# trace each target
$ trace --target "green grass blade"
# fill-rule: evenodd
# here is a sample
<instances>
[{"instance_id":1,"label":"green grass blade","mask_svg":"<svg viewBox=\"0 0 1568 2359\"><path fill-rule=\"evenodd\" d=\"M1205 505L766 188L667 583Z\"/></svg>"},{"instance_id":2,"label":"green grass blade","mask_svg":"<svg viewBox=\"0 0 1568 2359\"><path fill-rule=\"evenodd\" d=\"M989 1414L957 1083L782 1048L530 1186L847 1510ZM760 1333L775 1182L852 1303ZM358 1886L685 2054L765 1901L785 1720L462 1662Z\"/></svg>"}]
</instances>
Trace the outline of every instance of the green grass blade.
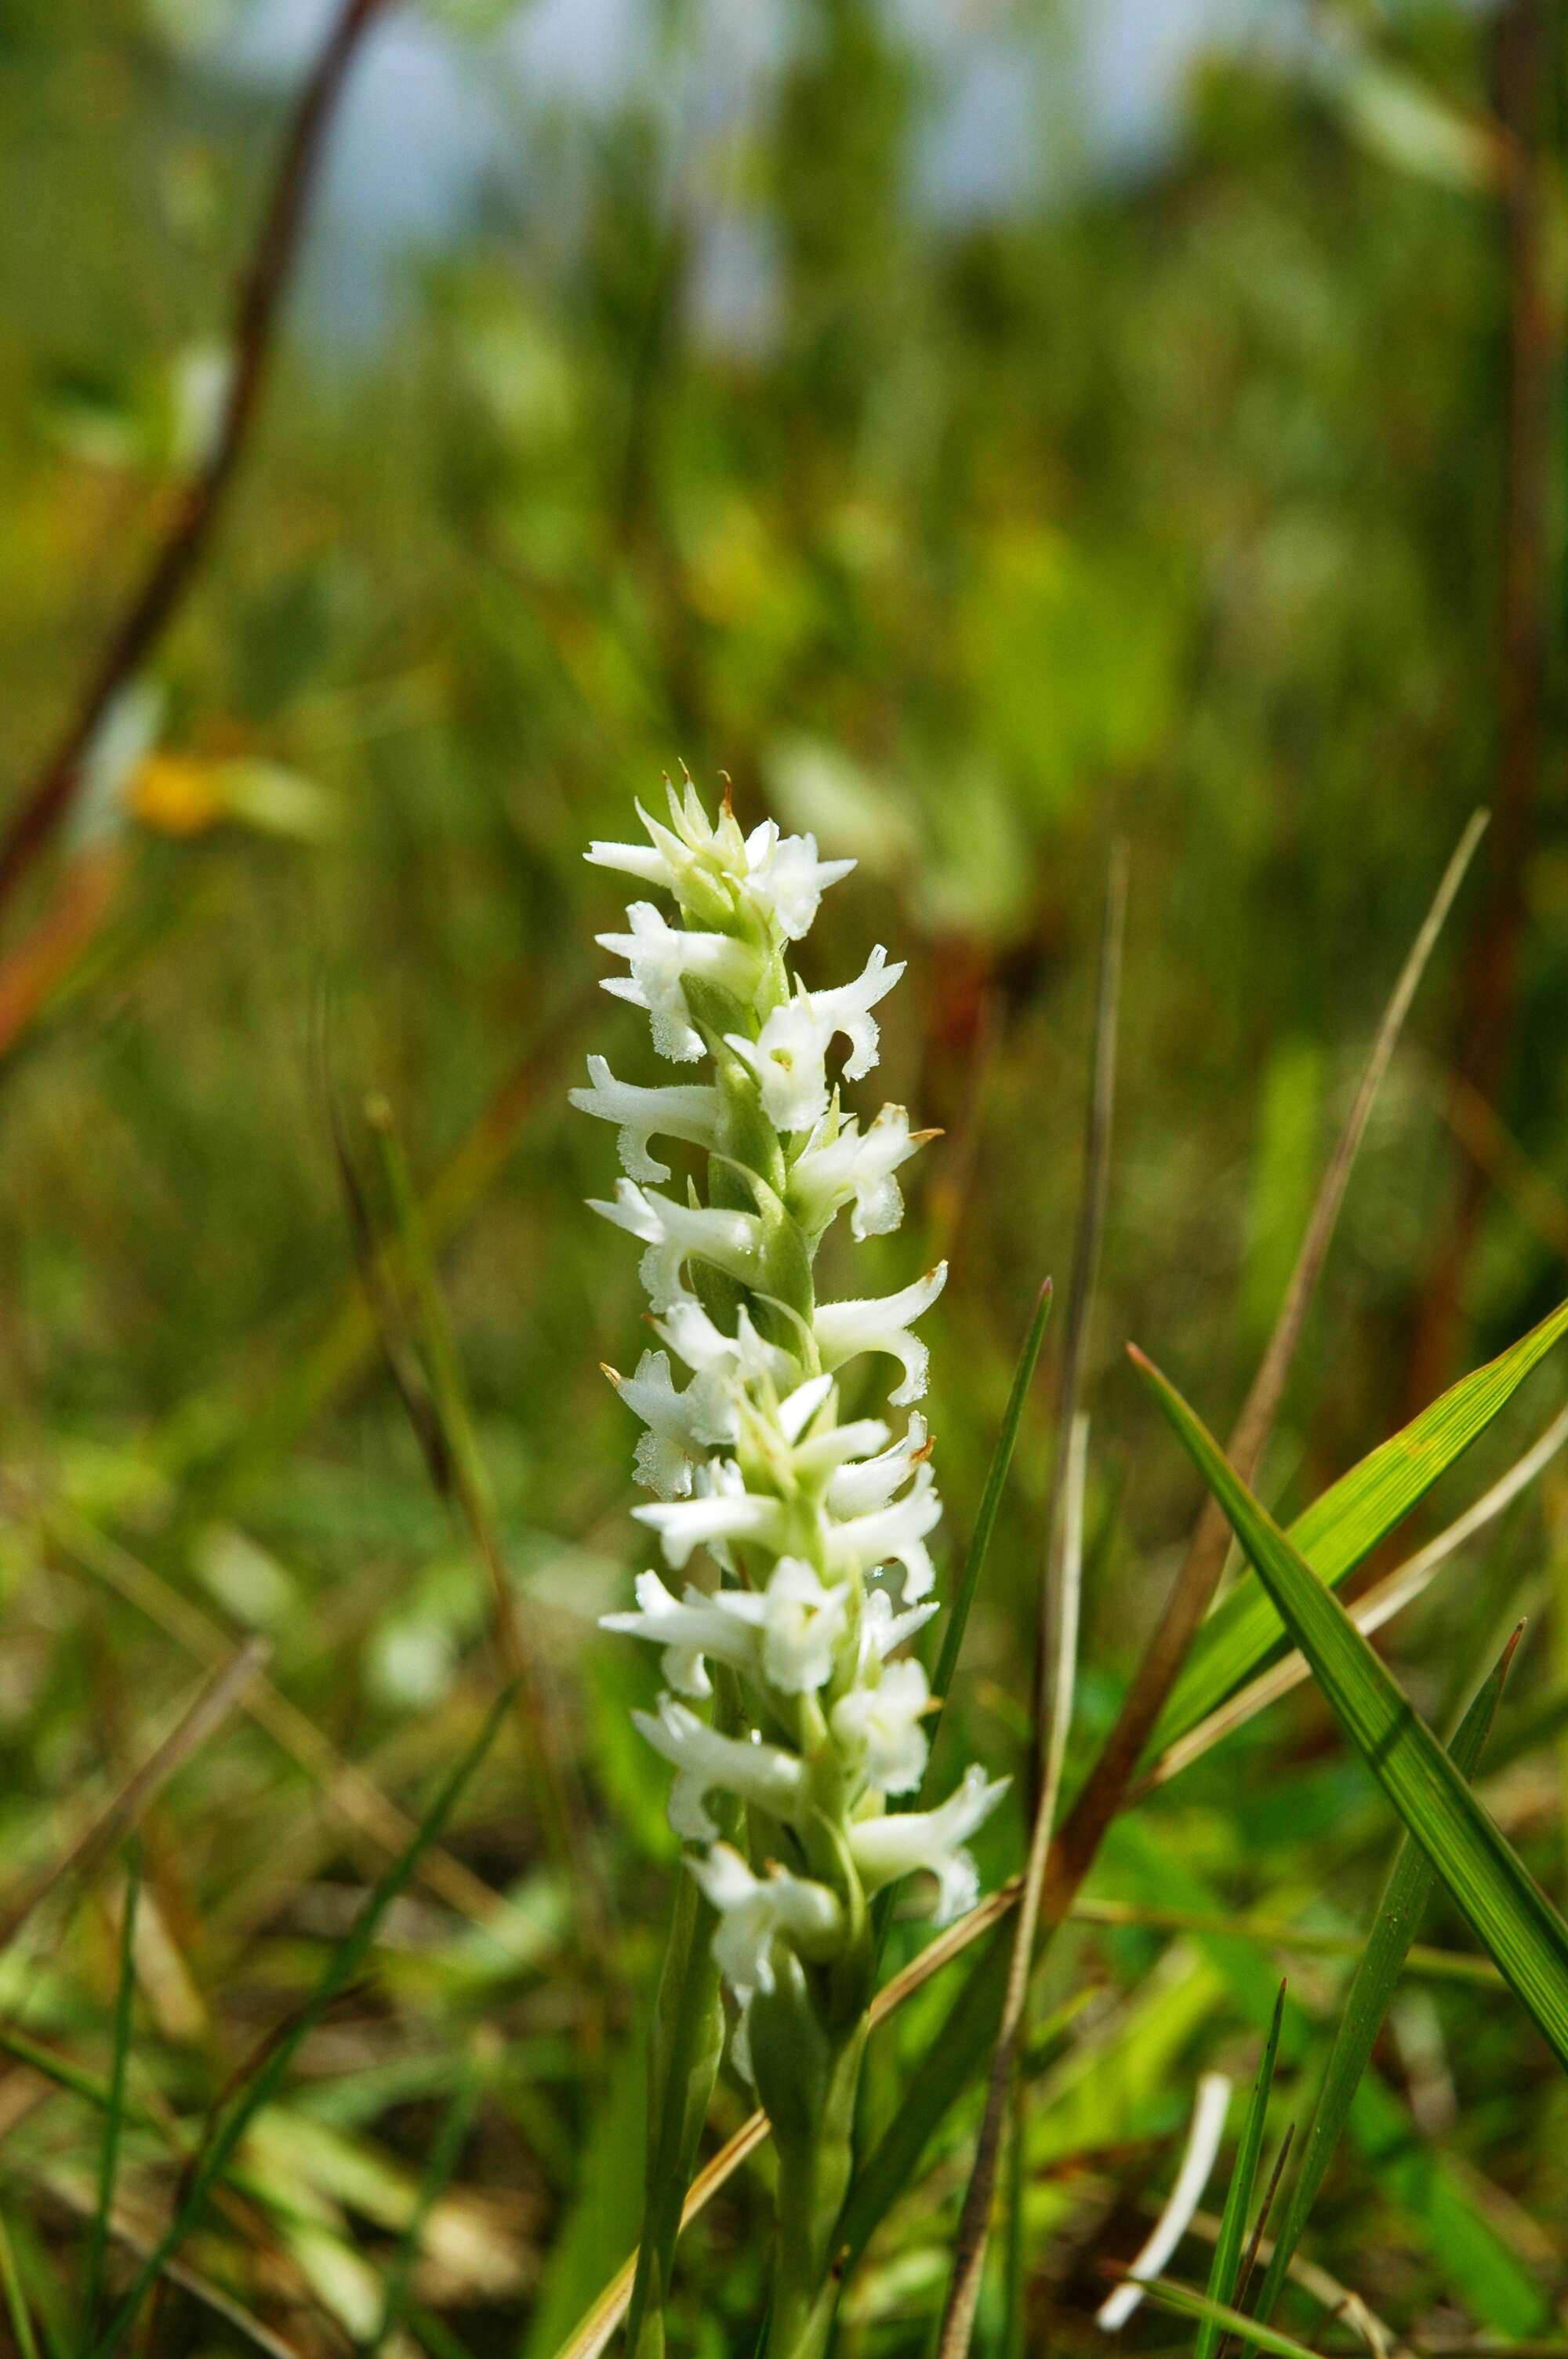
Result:
<instances>
[{"instance_id":1,"label":"green grass blade","mask_svg":"<svg viewBox=\"0 0 1568 2359\"><path fill-rule=\"evenodd\" d=\"M1004 1926L994 1932L966 1980L881 2139L855 2175L840 2226L848 2278L891 2206L914 2179L928 2144L953 2104L986 2066L995 2044L1011 1962L1010 1929Z\"/></svg>"},{"instance_id":2,"label":"green grass blade","mask_svg":"<svg viewBox=\"0 0 1568 2359\"><path fill-rule=\"evenodd\" d=\"M1332 1485L1288 1527L1291 1540L1319 1582L1332 1588L1343 1582L1494 1420L1523 1381L1568 1329L1567 1301L1497 1359L1465 1376L1406 1426ZM1224 1599L1200 1628L1180 1677L1151 1739L1145 1758L1152 1761L1199 1723L1233 1689L1261 1667L1283 1636L1279 1612L1257 1580L1249 1575Z\"/></svg>"},{"instance_id":3,"label":"green grass blade","mask_svg":"<svg viewBox=\"0 0 1568 2359\"><path fill-rule=\"evenodd\" d=\"M1223 1509L1334 1710L1473 1928L1563 2066L1568 2068L1568 1929L1364 1636L1290 1540L1237 1477L1215 1440L1168 1382L1140 1353L1135 1356L1167 1416Z\"/></svg>"},{"instance_id":4,"label":"green grass blade","mask_svg":"<svg viewBox=\"0 0 1568 2359\"><path fill-rule=\"evenodd\" d=\"M1157 2277L1139 2281L1147 2299L1176 2314L1214 2327L1217 2334L1246 2336L1251 2343L1280 2359L1318 2359L1308 2347L1272 2329L1263 2328L1237 2310L1168 2278Z\"/></svg>"},{"instance_id":5,"label":"green grass blade","mask_svg":"<svg viewBox=\"0 0 1568 2359\"><path fill-rule=\"evenodd\" d=\"M109 2359L120 2347L163 2267L203 2216L212 2194L252 2121L279 2086L302 2042L341 1991L360 1973L388 1908L406 1887L425 1852L435 1843L467 1784L492 1745L514 1696L509 1687L495 1700L475 1740L444 1783L411 1842L379 1881L347 1934L336 1944L308 1999L269 2048L261 2065L226 2105L211 2140L192 2169L182 2201L93 2350L92 2359Z\"/></svg>"},{"instance_id":6,"label":"green grass blade","mask_svg":"<svg viewBox=\"0 0 1568 2359\"><path fill-rule=\"evenodd\" d=\"M1431 1894L1435 1871L1421 1845L1408 1835L1398 1851L1370 1934L1351 1984L1258 2304L1257 2317L1267 2321L1277 2301L1291 2261L1344 2127ZM1474 1777L1491 1728L1519 1635L1517 1630L1498 1663L1471 1702L1449 1748L1455 1769L1467 1780Z\"/></svg>"},{"instance_id":7,"label":"green grass blade","mask_svg":"<svg viewBox=\"0 0 1568 2359\"><path fill-rule=\"evenodd\" d=\"M643 2215L625 2342L630 2359L657 2359L664 2347L663 2321L685 2200L721 2058L724 2021L719 1969L713 1955L713 1913L692 1875L678 1875L668 1940L649 2029L648 2125Z\"/></svg>"},{"instance_id":8,"label":"green grass blade","mask_svg":"<svg viewBox=\"0 0 1568 2359\"><path fill-rule=\"evenodd\" d=\"M15 2253L4 2214L0 2212L0 2283L3 2287L7 2311L18 2359L39 2359L38 2347L16 2264Z\"/></svg>"},{"instance_id":9,"label":"green grass blade","mask_svg":"<svg viewBox=\"0 0 1568 2359\"><path fill-rule=\"evenodd\" d=\"M926 2150L954 2104L982 2072L994 2048L1007 1982L1011 1948L1004 1926L988 1943L925 2052L909 2071L904 2094L885 2131L855 2176L839 2230L846 2253L843 2273L847 2281L892 2205L914 2180ZM1087 1984L1033 2028L1031 2056L1054 2041L1095 1994Z\"/></svg>"},{"instance_id":10,"label":"green grass blade","mask_svg":"<svg viewBox=\"0 0 1568 2359\"><path fill-rule=\"evenodd\" d=\"M365 2359L375 2359L406 2314L409 2293L429 2218L453 2175L473 2124L481 2092L479 2073L470 2056L466 2061L432 2148L415 2206L387 2277L381 2321L365 2352Z\"/></svg>"},{"instance_id":11,"label":"green grass blade","mask_svg":"<svg viewBox=\"0 0 1568 2359\"><path fill-rule=\"evenodd\" d=\"M1042 1285L1016 1366L1004 1414L994 1447L978 1516L946 1621L931 1687L936 1702L928 1725L927 1783L936 1734L957 1669L969 1614L989 1549L1014 1451L1022 1418L1053 1306L1053 1285L1049 1277Z\"/></svg>"},{"instance_id":12,"label":"green grass blade","mask_svg":"<svg viewBox=\"0 0 1568 2359\"><path fill-rule=\"evenodd\" d=\"M1286 1987L1281 1984L1244 2123L1241 2140L1227 2194L1207 2286L1207 2296L1214 2304L1228 2305L1235 2299L1245 2235L1257 2174L1283 2016ZM1223 2330L1212 2316L1204 2317L1195 2345L1194 2359L1215 2359Z\"/></svg>"},{"instance_id":13,"label":"green grass blade","mask_svg":"<svg viewBox=\"0 0 1568 2359\"><path fill-rule=\"evenodd\" d=\"M130 1847L122 1917L111 2068L101 2152L96 2208L91 2232L83 2312L85 2332L89 2344L95 2331L103 2263L115 2190L135 1984L134 1943L141 1879L140 1846Z\"/></svg>"}]
</instances>

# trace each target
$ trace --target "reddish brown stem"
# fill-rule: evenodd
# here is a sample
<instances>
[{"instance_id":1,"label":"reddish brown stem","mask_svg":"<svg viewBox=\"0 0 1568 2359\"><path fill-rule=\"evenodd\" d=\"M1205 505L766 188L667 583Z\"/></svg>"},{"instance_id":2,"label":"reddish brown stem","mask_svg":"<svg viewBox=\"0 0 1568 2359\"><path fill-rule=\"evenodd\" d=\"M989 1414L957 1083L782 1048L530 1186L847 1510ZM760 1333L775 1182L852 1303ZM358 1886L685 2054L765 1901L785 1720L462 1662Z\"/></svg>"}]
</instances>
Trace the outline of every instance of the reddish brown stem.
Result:
<instances>
[{"instance_id":1,"label":"reddish brown stem","mask_svg":"<svg viewBox=\"0 0 1568 2359\"><path fill-rule=\"evenodd\" d=\"M1455 1098L1492 1105L1504 1081L1516 1012L1519 945L1525 917L1524 886L1541 777L1549 638L1549 527L1557 335L1549 280L1545 107L1551 71L1551 9L1546 0L1508 0L1497 25L1498 112L1507 134L1501 179L1503 238L1508 292L1508 362L1498 638L1498 721L1492 890L1464 967ZM1405 1384L1405 1408L1411 1414L1443 1388L1455 1364L1465 1288L1487 1197L1487 1174L1472 1160L1460 1170L1454 1201L1428 1273L1414 1326Z\"/></svg>"},{"instance_id":2,"label":"reddish brown stem","mask_svg":"<svg viewBox=\"0 0 1568 2359\"><path fill-rule=\"evenodd\" d=\"M171 521L98 657L68 724L22 798L0 842L0 908L8 902L58 833L81 788L85 756L109 707L145 663L181 604L215 525L255 413L274 345L280 304L295 263L330 125L359 43L389 0L345 0L300 97L282 152L253 255L241 283L231 333L232 368L225 403L209 454L178 496Z\"/></svg>"}]
</instances>

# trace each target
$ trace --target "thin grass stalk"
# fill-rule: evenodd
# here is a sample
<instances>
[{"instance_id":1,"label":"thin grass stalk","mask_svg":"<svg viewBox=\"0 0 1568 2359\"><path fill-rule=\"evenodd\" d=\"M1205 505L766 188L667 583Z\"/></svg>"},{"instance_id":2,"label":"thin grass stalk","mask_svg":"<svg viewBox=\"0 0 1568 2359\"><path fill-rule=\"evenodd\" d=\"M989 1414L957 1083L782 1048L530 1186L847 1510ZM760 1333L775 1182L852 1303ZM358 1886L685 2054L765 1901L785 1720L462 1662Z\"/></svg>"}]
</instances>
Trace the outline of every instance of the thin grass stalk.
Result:
<instances>
[{"instance_id":1,"label":"thin grass stalk","mask_svg":"<svg viewBox=\"0 0 1568 2359\"><path fill-rule=\"evenodd\" d=\"M1229 1452L1245 1479L1255 1471L1271 1433L1365 1131L1413 998L1487 820L1483 810L1471 818L1449 863L1385 1009L1347 1120L1325 1174L1272 1334L1230 1437ZM1059 1848L1059 1889L1069 1897L1086 1875L1137 1767L1217 1588L1230 1540L1226 1519L1211 1499L1199 1516L1187 1554L1153 1636L1140 1660L1116 1723L1065 1823Z\"/></svg>"},{"instance_id":2,"label":"thin grass stalk","mask_svg":"<svg viewBox=\"0 0 1568 2359\"><path fill-rule=\"evenodd\" d=\"M1242 2264L1242 2247L1261 2149L1284 2009L1285 1984L1281 1984L1250 2098L1210 2270L1207 2289L1210 2299L1227 2304L1235 2296ZM1213 2321L1205 2321L1196 2339L1193 2359L1216 2359L1220 2335Z\"/></svg>"},{"instance_id":3,"label":"thin grass stalk","mask_svg":"<svg viewBox=\"0 0 1568 2359\"><path fill-rule=\"evenodd\" d=\"M1521 1457L1480 1498L1404 1563L1392 1570L1346 1608L1358 1629L1370 1637L1422 1594L1444 1564L1474 1536L1501 1515L1568 1442L1568 1411L1566 1408ZM1225 1738L1312 1675L1300 1651L1293 1649L1168 1748L1129 1794L1130 1805L1175 1777Z\"/></svg>"},{"instance_id":4,"label":"thin grass stalk","mask_svg":"<svg viewBox=\"0 0 1568 2359\"><path fill-rule=\"evenodd\" d=\"M142 1874L140 1846L133 1843L129 1849L121 1917L117 1985L114 2021L111 2072L106 2093L106 2114L101 2148L96 2206L90 2240L82 2314L89 2343L96 2329L103 2268L114 2201L135 1989L135 1938Z\"/></svg>"},{"instance_id":5,"label":"thin grass stalk","mask_svg":"<svg viewBox=\"0 0 1568 2359\"><path fill-rule=\"evenodd\" d=\"M1357 2086L1368 2067L1400 1974L1436 1881L1436 1872L1417 1840L1408 1833L1400 1844L1344 2006L1334 2044L1326 2061L1298 2168L1257 2305L1257 2319L1267 2324L1276 2307L1289 2267L1342 2133ZM1500 1658L1468 1707L1449 1745L1450 1757L1463 1777L1475 1778L1522 1631L1522 1624L1510 1636Z\"/></svg>"},{"instance_id":6,"label":"thin grass stalk","mask_svg":"<svg viewBox=\"0 0 1568 2359\"><path fill-rule=\"evenodd\" d=\"M958 2227L955 2265L938 2337L938 2359L962 2359L969 2346L983 2272L1000 2144L1022 2033L1042 1890L1059 1790L1076 1683L1083 1552L1083 1503L1087 1469L1087 1419L1075 1416L1065 1465L1062 1549L1054 1619L1055 1648L1051 1675L1050 1712L1041 1788L1013 1936L1000 2022L992 2059L979 2139Z\"/></svg>"},{"instance_id":7,"label":"thin grass stalk","mask_svg":"<svg viewBox=\"0 0 1568 2359\"><path fill-rule=\"evenodd\" d=\"M479 1444L450 1320L432 1260L423 1216L390 1102L374 1093L365 1101L365 1120L378 1152L399 1253L408 1283L414 1321L451 1496L490 1586L494 1636L514 1705L520 1744L529 1766L544 1832L572 1890L591 1949L601 1953L606 1937L606 1902L572 1773L566 1763L537 1655L524 1636L497 1533L493 1496Z\"/></svg>"},{"instance_id":8,"label":"thin grass stalk","mask_svg":"<svg viewBox=\"0 0 1568 2359\"><path fill-rule=\"evenodd\" d=\"M1067 1328L1064 1353L1047 1545L1043 1569L1033 1684L1029 1788L1035 1800L1022 1897L976 2152L959 2222L956 2258L938 2336L938 2359L962 2359L969 2347L983 2272L1000 2143L1025 2012L1041 1898L1066 1742L1076 1660L1077 1596L1082 1572L1082 1506L1085 1438L1077 1415L1088 1326L1108 1203L1116 1072L1118 1019L1127 903L1128 862L1124 845L1114 850L1108 877L1098 969L1089 1102L1085 1131L1082 1202L1076 1234Z\"/></svg>"},{"instance_id":9,"label":"thin grass stalk","mask_svg":"<svg viewBox=\"0 0 1568 2359\"><path fill-rule=\"evenodd\" d=\"M16 2348L17 2359L39 2359L38 2347L30 2312L17 2267L14 2246L4 2212L0 2210L0 2283L3 2287L7 2312Z\"/></svg>"},{"instance_id":10,"label":"thin grass stalk","mask_svg":"<svg viewBox=\"0 0 1568 2359\"><path fill-rule=\"evenodd\" d=\"M365 2351L364 2359L376 2359L406 2314L408 2299L429 2218L450 2182L470 2133L482 2093L482 2082L475 2058L465 2058L457 2085L432 2146L412 2213L387 2277L380 2322Z\"/></svg>"}]
</instances>

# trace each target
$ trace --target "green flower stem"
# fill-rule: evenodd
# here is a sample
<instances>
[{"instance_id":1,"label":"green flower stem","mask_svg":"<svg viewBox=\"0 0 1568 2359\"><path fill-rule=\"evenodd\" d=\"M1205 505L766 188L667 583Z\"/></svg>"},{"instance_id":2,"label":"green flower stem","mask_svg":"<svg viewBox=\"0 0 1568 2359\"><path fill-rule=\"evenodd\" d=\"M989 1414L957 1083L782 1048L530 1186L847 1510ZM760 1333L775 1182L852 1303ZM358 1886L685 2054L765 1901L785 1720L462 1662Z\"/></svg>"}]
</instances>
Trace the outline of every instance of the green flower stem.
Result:
<instances>
[{"instance_id":1,"label":"green flower stem","mask_svg":"<svg viewBox=\"0 0 1568 2359\"><path fill-rule=\"evenodd\" d=\"M816 2098L816 2118L804 2136L781 2135L780 2114L799 2112L783 2092L765 2096L778 2150L776 2256L766 2359L819 2359L826 2347L837 2303L839 2284L835 2268L839 2229L852 2169L855 2103L869 2021L863 2012L838 2040L824 2042L820 2071L808 2076ZM758 2011L765 2003L753 2001L753 2056L758 2053ZM758 2064L759 2091L764 2072Z\"/></svg>"}]
</instances>

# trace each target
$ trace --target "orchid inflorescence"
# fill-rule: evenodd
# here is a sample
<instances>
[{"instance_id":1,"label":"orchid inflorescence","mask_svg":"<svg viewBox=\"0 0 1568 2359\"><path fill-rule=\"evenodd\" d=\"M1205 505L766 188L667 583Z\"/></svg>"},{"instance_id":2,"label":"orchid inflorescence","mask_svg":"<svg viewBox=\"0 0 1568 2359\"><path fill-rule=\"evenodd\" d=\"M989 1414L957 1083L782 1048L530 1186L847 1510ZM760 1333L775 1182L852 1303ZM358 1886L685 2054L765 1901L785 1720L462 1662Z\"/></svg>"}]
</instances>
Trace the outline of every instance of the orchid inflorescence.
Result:
<instances>
[{"instance_id":1,"label":"orchid inflorescence","mask_svg":"<svg viewBox=\"0 0 1568 2359\"><path fill-rule=\"evenodd\" d=\"M573 1103L617 1126L624 1178L596 1211L639 1240L656 1342L628 1377L607 1372L642 1423L635 1473L657 1497L633 1513L657 1537L664 1564L636 1580L635 1610L606 1615L605 1625L660 1647L666 1691L636 1725L675 1770L669 1816L716 1919L712 1951L739 2007L735 2049L772 2119L780 2155L780 2256L769 2351L817 2351L832 2296L826 2285L876 1959L867 1900L916 1869L934 1874L943 1922L974 1904L979 1882L967 1845L1004 1789L973 1767L936 1809L910 1808L925 1774L930 1693L922 1664L901 1649L935 1612L928 1540L940 1513L923 1417L927 1353L912 1331L943 1288L944 1265L885 1298L816 1301L813 1267L822 1238L842 1210L856 1241L892 1232L903 1214L897 1173L926 1139L889 1104L866 1125L842 1106L839 1083L862 1080L878 1060L877 1008L904 971L878 946L856 981L809 991L785 962L814 922L823 891L853 867L767 821L746 834L726 801L712 823L689 781L668 793L668 823L641 810L646 844L594 843L587 856L673 897L675 921L646 899L631 905L625 931L598 937L630 967L604 987L649 1014L655 1049L679 1064L707 1063L706 1076L654 1088L621 1080L596 1056ZM896 1364L886 1407L910 1412L899 1431L882 1415L842 1415L839 1386L849 1365L874 1354ZM704 1187L672 1185L670 1142L703 1157ZM828 1064L838 1040L848 1044L838 1081Z\"/></svg>"},{"instance_id":2,"label":"orchid inflorescence","mask_svg":"<svg viewBox=\"0 0 1568 2359\"><path fill-rule=\"evenodd\" d=\"M668 825L641 810L648 845L593 844L587 857L672 894L678 924L648 902L633 903L626 931L598 938L631 967L604 987L649 1013L655 1048L677 1062L711 1059L713 1081L651 1088L621 1082L597 1056L573 1103L618 1125L625 1178L596 1210L645 1245L642 1269L660 1343L617 1388L644 1425L635 1471L659 1499L633 1512L658 1537L665 1566L636 1581L636 1611L606 1615L604 1625L660 1646L667 1691L638 1727L676 1769L669 1815L719 1921L716 1951L741 2009L773 1984L780 1943L816 1963L833 1955L867 1896L918 1867L935 1872L943 1921L974 1903L976 1875L964 1845L1001 1791L974 1769L937 1810L887 1810L922 1782L930 1694L920 1663L896 1651L935 1612L927 1538L940 1516L925 1421L915 1410L896 1436L881 1416L840 1417L838 1373L860 1354L884 1353L899 1364L889 1406L907 1408L925 1392L926 1354L911 1327L943 1288L945 1265L885 1299L816 1302L811 1266L826 1230L846 1207L857 1240L893 1230L903 1215L896 1171L924 1142L902 1108L887 1104L863 1131L827 1072L832 1043L848 1040L843 1079L860 1080L877 1061L876 1007L904 971L877 947L858 981L814 992L786 972L786 949L809 930L822 894L854 864L820 860L812 836L784 836L771 821L744 835L728 805L711 825L690 783L670 791ZM759 1875L719 1833L707 1803L716 1789L741 1797L768 1829L794 1836ZM708 1151L711 1201L659 1191L671 1174L653 1141L676 1140ZM739 1734L720 1734L691 1707L711 1694L710 1662L737 1674L748 1711ZM713 1571L693 1576L699 1548Z\"/></svg>"}]
</instances>

